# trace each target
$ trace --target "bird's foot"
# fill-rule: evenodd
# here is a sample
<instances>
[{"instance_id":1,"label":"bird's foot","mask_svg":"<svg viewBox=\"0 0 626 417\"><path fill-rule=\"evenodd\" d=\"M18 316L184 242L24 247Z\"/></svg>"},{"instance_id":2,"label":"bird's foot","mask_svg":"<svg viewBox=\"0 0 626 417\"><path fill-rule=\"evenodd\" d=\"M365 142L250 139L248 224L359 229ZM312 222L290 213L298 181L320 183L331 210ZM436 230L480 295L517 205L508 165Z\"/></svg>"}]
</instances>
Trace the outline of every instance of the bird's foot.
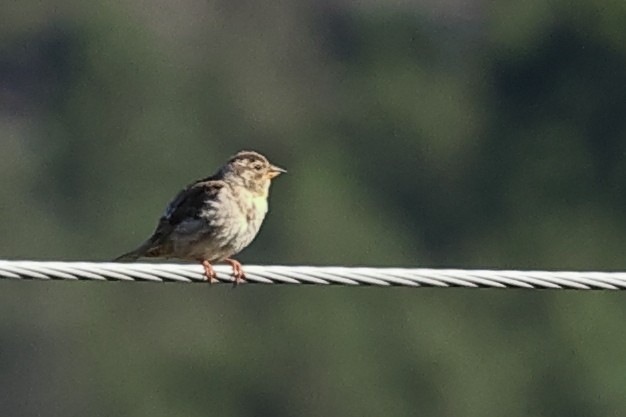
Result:
<instances>
[{"instance_id":1,"label":"bird's foot","mask_svg":"<svg viewBox=\"0 0 626 417\"><path fill-rule=\"evenodd\" d=\"M246 278L245 274L242 267L241 263L234 259L229 258L224 260L232 266L234 280L233 285L235 286L244 281Z\"/></svg>"},{"instance_id":2,"label":"bird's foot","mask_svg":"<svg viewBox=\"0 0 626 417\"><path fill-rule=\"evenodd\" d=\"M205 271L205 275L210 284L215 283L213 282L218 282L217 277L217 275L212 266L211 263L205 260L201 261L203 267Z\"/></svg>"}]
</instances>

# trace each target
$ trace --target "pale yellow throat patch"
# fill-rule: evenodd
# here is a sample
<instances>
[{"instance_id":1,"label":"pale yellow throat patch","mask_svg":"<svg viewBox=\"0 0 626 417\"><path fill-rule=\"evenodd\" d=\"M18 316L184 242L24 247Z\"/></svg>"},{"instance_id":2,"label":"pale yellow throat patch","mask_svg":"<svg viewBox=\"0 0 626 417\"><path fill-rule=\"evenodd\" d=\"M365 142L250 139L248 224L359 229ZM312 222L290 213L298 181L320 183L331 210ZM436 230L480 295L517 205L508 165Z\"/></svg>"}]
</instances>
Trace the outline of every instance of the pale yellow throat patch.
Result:
<instances>
[{"instance_id":1,"label":"pale yellow throat patch","mask_svg":"<svg viewBox=\"0 0 626 417\"><path fill-rule=\"evenodd\" d=\"M268 208L268 194L267 192L260 196L254 197L253 196L252 203L252 204L256 211L259 212L266 213Z\"/></svg>"},{"instance_id":2,"label":"pale yellow throat patch","mask_svg":"<svg viewBox=\"0 0 626 417\"><path fill-rule=\"evenodd\" d=\"M261 192L260 197L267 199L269 194L270 181L266 181L266 182L263 187Z\"/></svg>"}]
</instances>

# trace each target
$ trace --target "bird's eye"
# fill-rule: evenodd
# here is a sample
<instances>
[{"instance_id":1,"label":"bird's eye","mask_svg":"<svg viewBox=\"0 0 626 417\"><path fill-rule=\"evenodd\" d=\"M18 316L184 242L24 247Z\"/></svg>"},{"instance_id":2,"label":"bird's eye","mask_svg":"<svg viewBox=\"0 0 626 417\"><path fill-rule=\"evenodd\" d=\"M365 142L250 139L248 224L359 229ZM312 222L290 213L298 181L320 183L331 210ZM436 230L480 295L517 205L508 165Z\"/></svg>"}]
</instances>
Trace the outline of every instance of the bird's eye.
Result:
<instances>
[{"instance_id":1,"label":"bird's eye","mask_svg":"<svg viewBox=\"0 0 626 417\"><path fill-rule=\"evenodd\" d=\"M256 164L255 166L254 164L254 169L257 171L261 171L262 169L262 165L258 164Z\"/></svg>"}]
</instances>

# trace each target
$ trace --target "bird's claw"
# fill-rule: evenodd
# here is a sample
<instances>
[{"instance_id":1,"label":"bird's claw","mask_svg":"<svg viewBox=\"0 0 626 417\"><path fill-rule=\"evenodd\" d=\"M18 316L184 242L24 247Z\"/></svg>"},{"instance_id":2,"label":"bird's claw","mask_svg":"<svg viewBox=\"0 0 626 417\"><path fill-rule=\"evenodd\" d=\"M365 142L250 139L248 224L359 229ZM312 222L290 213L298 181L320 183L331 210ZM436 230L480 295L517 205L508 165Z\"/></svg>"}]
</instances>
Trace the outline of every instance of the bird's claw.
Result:
<instances>
[{"instance_id":1,"label":"bird's claw","mask_svg":"<svg viewBox=\"0 0 626 417\"><path fill-rule=\"evenodd\" d=\"M233 286L237 286L240 283L244 282L246 278L245 274L242 267L241 263L233 259L228 259L224 260L232 266L233 272L233 276L234 280L233 282Z\"/></svg>"},{"instance_id":2,"label":"bird's claw","mask_svg":"<svg viewBox=\"0 0 626 417\"><path fill-rule=\"evenodd\" d=\"M208 261L202 261L202 265L204 268L205 272L205 276L206 278L209 282L211 284L215 282L218 282L217 277L217 275L212 266Z\"/></svg>"}]
</instances>

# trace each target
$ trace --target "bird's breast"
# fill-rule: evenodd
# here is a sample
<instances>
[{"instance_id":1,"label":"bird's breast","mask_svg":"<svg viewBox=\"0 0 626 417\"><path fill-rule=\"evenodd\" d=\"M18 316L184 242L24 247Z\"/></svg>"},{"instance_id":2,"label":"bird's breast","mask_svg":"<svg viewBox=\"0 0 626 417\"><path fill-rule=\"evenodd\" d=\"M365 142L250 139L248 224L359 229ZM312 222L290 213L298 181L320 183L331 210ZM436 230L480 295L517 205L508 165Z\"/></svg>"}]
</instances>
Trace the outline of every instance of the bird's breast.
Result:
<instances>
[{"instance_id":1,"label":"bird's breast","mask_svg":"<svg viewBox=\"0 0 626 417\"><path fill-rule=\"evenodd\" d=\"M267 212L268 208L267 198L264 196L254 196L250 198L248 206L246 212L246 216L248 221L255 222L260 218L261 222Z\"/></svg>"},{"instance_id":2,"label":"bird's breast","mask_svg":"<svg viewBox=\"0 0 626 417\"><path fill-rule=\"evenodd\" d=\"M240 227L240 233L241 233L250 239L246 241L246 245L251 241L259 230L266 214L268 209L267 200L265 197L250 196L242 211L242 217Z\"/></svg>"},{"instance_id":3,"label":"bird's breast","mask_svg":"<svg viewBox=\"0 0 626 417\"><path fill-rule=\"evenodd\" d=\"M268 205L267 198L247 192L241 192L232 201L237 202L231 206L230 215L227 221L223 223L221 233L229 237L223 240L228 248L235 253L238 252L250 244L257 234L261 226L268 209Z\"/></svg>"}]
</instances>

